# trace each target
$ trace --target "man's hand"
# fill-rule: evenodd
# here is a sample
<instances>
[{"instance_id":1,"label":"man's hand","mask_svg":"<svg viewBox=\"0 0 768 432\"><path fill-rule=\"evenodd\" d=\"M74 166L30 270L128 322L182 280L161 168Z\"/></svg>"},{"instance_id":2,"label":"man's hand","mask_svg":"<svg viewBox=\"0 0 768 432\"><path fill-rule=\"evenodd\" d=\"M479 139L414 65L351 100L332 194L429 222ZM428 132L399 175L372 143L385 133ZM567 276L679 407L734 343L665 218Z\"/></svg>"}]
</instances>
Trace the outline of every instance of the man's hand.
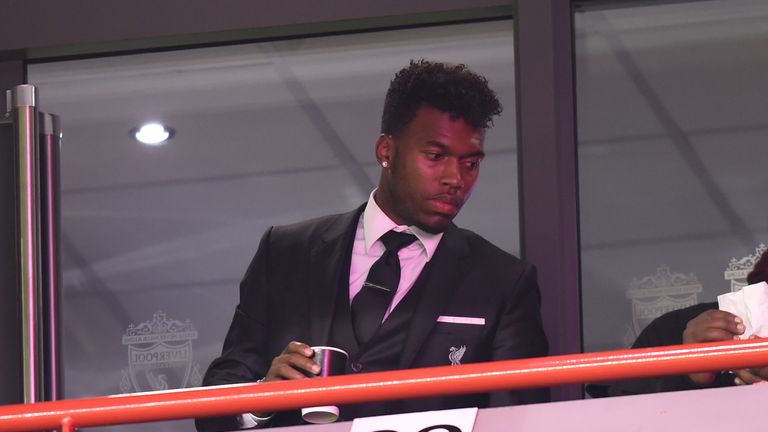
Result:
<instances>
[{"instance_id":1,"label":"man's hand","mask_svg":"<svg viewBox=\"0 0 768 432\"><path fill-rule=\"evenodd\" d=\"M768 379L768 367L763 367L759 368L754 368L739 370L734 372L737 376L734 381L738 385L745 385L765 382L766 379ZM754 335L749 337L749 339L759 339Z\"/></svg>"},{"instance_id":2,"label":"man's hand","mask_svg":"<svg viewBox=\"0 0 768 432\"><path fill-rule=\"evenodd\" d=\"M762 378L768 376L768 368L758 368L756 369L745 369L734 371L736 375L734 382L738 385L747 385L766 381Z\"/></svg>"},{"instance_id":3,"label":"man's hand","mask_svg":"<svg viewBox=\"0 0 768 432\"><path fill-rule=\"evenodd\" d=\"M262 382L272 381L298 379L302 379L307 377L299 370L304 370L316 374L320 372L320 366L311 359L314 353L310 346L300 342L292 341L285 348L280 355L274 358L266 375L263 379ZM253 412L253 414L261 420L268 421L274 413Z\"/></svg>"},{"instance_id":4,"label":"man's hand","mask_svg":"<svg viewBox=\"0 0 768 432\"><path fill-rule=\"evenodd\" d=\"M314 353L310 346L300 342L292 341L286 347L281 354L273 359L270 367L263 381L270 381L300 379L306 378L306 376L301 370L314 374L320 373L320 366L311 359Z\"/></svg>"},{"instance_id":5,"label":"man's hand","mask_svg":"<svg viewBox=\"0 0 768 432\"><path fill-rule=\"evenodd\" d=\"M688 322L686 328L683 333L683 344L734 340L745 331L745 327L741 318L728 312L719 310L710 310L704 312ZM711 384L714 381L716 374L711 372L689 374L690 379L698 385L703 386ZM752 379L745 374L744 379Z\"/></svg>"}]
</instances>

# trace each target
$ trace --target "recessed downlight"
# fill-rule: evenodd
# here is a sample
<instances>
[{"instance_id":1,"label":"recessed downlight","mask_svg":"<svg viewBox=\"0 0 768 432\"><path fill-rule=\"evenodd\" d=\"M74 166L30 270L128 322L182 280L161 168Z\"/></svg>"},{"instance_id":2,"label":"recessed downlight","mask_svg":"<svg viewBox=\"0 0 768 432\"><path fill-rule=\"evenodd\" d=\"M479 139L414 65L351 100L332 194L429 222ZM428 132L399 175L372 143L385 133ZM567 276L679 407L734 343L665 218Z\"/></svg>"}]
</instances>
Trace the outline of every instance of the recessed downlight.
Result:
<instances>
[{"instance_id":1,"label":"recessed downlight","mask_svg":"<svg viewBox=\"0 0 768 432\"><path fill-rule=\"evenodd\" d=\"M135 139L141 143L155 146L164 144L174 136L174 129L159 123L147 123L138 128L134 128L131 132Z\"/></svg>"}]
</instances>

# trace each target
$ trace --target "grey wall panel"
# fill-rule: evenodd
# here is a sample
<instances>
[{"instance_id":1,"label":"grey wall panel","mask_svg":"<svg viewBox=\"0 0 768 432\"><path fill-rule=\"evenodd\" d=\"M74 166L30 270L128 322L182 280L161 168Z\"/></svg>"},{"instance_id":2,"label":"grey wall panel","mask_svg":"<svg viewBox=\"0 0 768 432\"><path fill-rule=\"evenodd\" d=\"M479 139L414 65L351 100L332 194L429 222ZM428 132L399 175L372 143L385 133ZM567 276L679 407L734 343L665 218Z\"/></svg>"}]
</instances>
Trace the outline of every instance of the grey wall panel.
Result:
<instances>
[{"instance_id":1,"label":"grey wall panel","mask_svg":"<svg viewBox=\"0 0 768 432\"><path fill-rule=\"evenodd\" d=\"M3 92L0 96L0 113L4 113L6 110L5 91L12 88L17 85L23 84L25 79L25 66L23 61L19 59L8 59L4 60L0 60L0 92Z\"/></svg>"},{"instance_id":2,"label":"grey wall panel","mask_svg":"<svg viewBox=\"0 0 768 432\"><path fill-rule=\"evenodd\" d=\"M664 312L696 303L714 301L717 296L744 284L746 274L768 242L768 205L764 199L768 176L764 161L768 159L766 109L768 58L764 54L768 40L768 4L761 0L723 0L700 2L674 2L613 9L595 8L576 14L576 64L578 80L579 155L584 324L584 345L587 352L630 346L647 323Z\"/></svg>"}]
</instances>

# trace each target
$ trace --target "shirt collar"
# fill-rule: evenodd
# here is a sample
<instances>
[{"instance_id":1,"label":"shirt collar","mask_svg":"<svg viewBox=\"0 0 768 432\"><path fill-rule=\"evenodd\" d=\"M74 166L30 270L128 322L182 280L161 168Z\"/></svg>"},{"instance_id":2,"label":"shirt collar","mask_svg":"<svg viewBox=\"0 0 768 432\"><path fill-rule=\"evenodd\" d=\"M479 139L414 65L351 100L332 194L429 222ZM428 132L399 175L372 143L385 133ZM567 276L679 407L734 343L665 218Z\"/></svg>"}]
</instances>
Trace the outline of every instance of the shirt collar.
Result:
<instances>
[{"instance_id":1,"label":"shirt collar","mask_svg":"<svg viewBox=\"0 0 768 432\"><path fill-rule=\"evenodd\" d=\"M426 252L428 262L431 259L444 233L433 234L426 232L415 226L398 225L387 216L374 200L375 189L370 195L367 204L363 213L363 228L366 253L369 253L372 246L382 235L391 230L402 232L408 232L415 235Z\"/></svg>"}]
</instances>

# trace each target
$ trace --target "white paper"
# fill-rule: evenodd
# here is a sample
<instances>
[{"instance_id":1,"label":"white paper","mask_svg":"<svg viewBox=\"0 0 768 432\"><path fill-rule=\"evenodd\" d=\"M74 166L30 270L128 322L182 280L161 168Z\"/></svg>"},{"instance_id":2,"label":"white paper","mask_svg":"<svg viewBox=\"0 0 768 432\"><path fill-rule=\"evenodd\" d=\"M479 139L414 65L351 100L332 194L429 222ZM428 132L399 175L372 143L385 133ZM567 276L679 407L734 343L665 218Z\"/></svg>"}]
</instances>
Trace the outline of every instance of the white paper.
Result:
<instances>
[{"instance_id":1,"label":"white paper","mask_svg":"<svg viewBox=\"0 0 768 432\"><path fill-rule=\"evenodd\" d=\"M740 339L747 339L753 335L760 337L768 337L768 285L765 281L755 284L746 286L739 291L718 296L718 301L719 309L732 313L742 319L745 327L744 333L740 335Z\"/></svg>"},{"instance_id":2,"label":"white paper","mask_svg":"<svg viewBox=\"0 0 768 432\"><path fill-rule=\"evenodd\" d=\"M350 432L370 432L386 430L390 430L400 432L417 432L426 430L437 425L450 425L462 432L472 432L477 414L477 408L465 408L449 410L420 412L370 417L366 417L354 419ZM446 428L437 428L442 432Z\"/></svg>"}]
</instances>

